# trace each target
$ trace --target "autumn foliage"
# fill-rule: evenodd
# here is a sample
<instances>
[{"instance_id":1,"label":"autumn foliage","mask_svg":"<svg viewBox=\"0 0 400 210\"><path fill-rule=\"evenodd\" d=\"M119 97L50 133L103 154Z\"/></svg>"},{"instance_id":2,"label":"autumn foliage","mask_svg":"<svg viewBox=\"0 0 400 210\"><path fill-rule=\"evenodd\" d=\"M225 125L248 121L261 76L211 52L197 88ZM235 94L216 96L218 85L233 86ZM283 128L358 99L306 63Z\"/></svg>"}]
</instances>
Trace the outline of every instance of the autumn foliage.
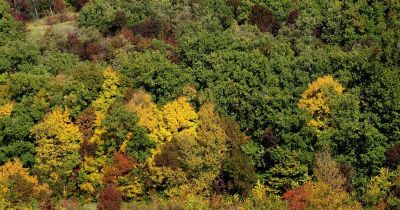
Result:
<instances>
[{"instance_id":1,"label":"autumn foliage","mask_svg":"<svg viewBox=\"0 0 400 210\"><path fill-rule=\"evenodd\" d=\"M51 192L48 185L40 183L36 176L31 176L27 168L24 168L19 160L18 160L8 162L0 167L0 208L22 208L32 202L35 201L39 202L41 207L45 207L50 201L51 197Z\"/></svg>"},{"instance_id":2,"label":"autumn foliage","mask_svg":"<svg viewBox=\"0 0 400 210\"><path fill-rule=\"evenodd\" d=\"M265 32L276 33L279 28L279 25L272 11L258 4L257 4L252 7L251 12L249 19L249 22L252 24L257 25L260 29L261 30Z\"/></svg>"},{"instance_id":3,"label":"autumn foliage","mask_svg":"<svg viewBox=\"0 0 400 210\"><path fill-rule=\"evenodd\" d=\"M122 197L121 193L116 186L112 184L108 184L100 193L99 195L99 199L98 208L101 210L117 210L121 209L122 205Z\"/></svg>"}]
</instances>

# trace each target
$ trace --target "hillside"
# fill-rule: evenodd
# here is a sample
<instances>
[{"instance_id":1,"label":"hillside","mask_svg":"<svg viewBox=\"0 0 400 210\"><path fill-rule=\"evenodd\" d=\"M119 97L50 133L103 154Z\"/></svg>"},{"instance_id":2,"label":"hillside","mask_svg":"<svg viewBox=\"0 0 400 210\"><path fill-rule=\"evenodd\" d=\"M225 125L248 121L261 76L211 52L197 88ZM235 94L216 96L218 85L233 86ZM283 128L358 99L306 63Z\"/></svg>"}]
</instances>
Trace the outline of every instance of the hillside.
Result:
<instances>
[{"instance_id":1,"label":"hillside","mask_svg":"<svg viewBox=\"0 0 400 210\"><path fill-rule=\"evenodd\" d=\"M0 0L0 209L258 209L400 209L400 2L396 0L108 0Z\"/></svg>"}]
</instances>

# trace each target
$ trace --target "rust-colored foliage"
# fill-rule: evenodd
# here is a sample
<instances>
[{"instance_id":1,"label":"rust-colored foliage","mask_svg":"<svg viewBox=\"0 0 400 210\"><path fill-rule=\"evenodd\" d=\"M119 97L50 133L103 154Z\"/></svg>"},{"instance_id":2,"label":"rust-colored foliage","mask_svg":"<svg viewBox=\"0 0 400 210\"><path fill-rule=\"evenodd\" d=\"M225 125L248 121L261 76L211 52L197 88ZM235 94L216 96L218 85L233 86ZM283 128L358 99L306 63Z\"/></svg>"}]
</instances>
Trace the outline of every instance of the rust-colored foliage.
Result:
<instances>
[{"instance_id":1,"label":"rust-colored foliage","mask_svg":"<svg viewBox=\"0 0 400 210\"><path fill-rule=\"evenodd\" d=\"M309 193L308 193L311 187L311 185L309 184L304 184L304 185L294 189L288 191L284 193L283 198L288 201L289 201L289 205L287 206L291 209L296 210L306 210L307 208L307 198L309 195Z\"/></svg>"},{"instance_id":2,"label":"rust-colored foliage","mask_svg":"<svg viewBox=\"0 0 400 210\"><path fill-rule=\"evenodd\" d=\"M85 110L85 111L78 119L77 124L79 127L80 131L83 135L84 140L89 140L92 136L94 131L93 130L93 125L96 118L94 109L93 108L89 108Z\"/></svg>"},{"instance_id":3,"label":"rust-colored foliage","mask_svg":"<svg viewBox=\"0 0 400 210\"><path fill-rule=\"evenodd\" d=\"M78 37L77 33L69 33L67 37L67 41L65 45L65 50L69 52L77 55L80 54L81 50L81 43Z\"/></svg>"},{"instance_id":4,"label":"rust-colored foliage","mask_svg":"<svg viewBox=\"0 0 400 210\"><path fill-rule=\"evenodd\" d=\"M8 4L10 5L11 11L10 11L14 18L19 21L24 21L28 19L28 12L30 9L30 2L29 4L28 0L7 0Z\"/></svg>"},{"instance_id":5,"label":"rust-colored foliage","mask_svg":"<svg viewBox=\"0 0 400 210\"><path fill-rule=\"evenodd\" d=\"M94 132L93 127L95 119L95 113L93 109L94 108L89 108L80 116L77 122L77 126L78 125L83 137L83 141L80 150L81 157L94 156L95 152L96 146L89 141L91 137L92 137Z\"/></svg>"},{"instance_id":6,"label":"rust-colored foliage","mask_svg":"<svg viewBox=\"0 0 400 210\"><path fill-rule=\"evenodd\" d=\"M150 38L154 38L158 36L162 30L162 23L154 18L150 18L146 20L134 27L134 31L138 34L142 35L143 37Z\"/></svg>"},{"instance_id":7,"label":"rust-colored foliage","mask_svg":"<svg viewBox=\"0 0 400 210\"><path fill-rule=\"evenodd\" d=\"M112 184L108 184L100 193L99 196L98 209L101 210L117 210L121 209L122 205L122 195L121 193L116 186Z\"/></svg>"},{"instance_id":8,"label":"rust-colored foliage","mask_svg":"<svg viewBox=\"0 0 400 210\"><path fill-rule=\"evenodd\" d=\"M258 4L257 4L252 7L251 13L249 18L249 22L252 24L257 25L260 30L265 32L276 33L279 29L279 24L276 19L271 10L267 9L262 6Z\"/></svg>"},{"instance_id":9,"label":"rust-colored foliage","mask_svg":"<svg viewBox=\"0 0 400 210\"><path fill-rule=\"evenodd\" d=\"M97 61L101 59L103 53L103 49L96 43L94 42L84 43L84 51L82 55L81 53L81 57L84 59L89 59L93 61Z\"/></svg>"},{"instance_id":10,"label":"rust-colored foliage","mask_svg":"<svg viewBox=\"0 0 400 210\"><path fill-rule=\"evenodd\" d=\"M93 61L97 61L101 59L105 53L103 48L98 43L94 41L90 41L82 42L79 38L77 33L69 33L67 37L67 41L64 48L67 52L80 56L81 59L88 59Z\"/></svg>"},{"instance_id":11,"label":"rust-colored foliage","mask_svg":"<svg viewBox=\"0 0 400 210\"><path fill-rule=\"evenodd\" d=\"M129 28L125 26L126 27L122 27L119 33L120 34L132 44L136 45L140 40L140 38L136 36L135 35L133 31Z\"/></svg>"},{"instance_id":12,"label":"rust-colored foliage","mask_svg":"<svg viewBox=\"0 0 400 210\"><path fill-rule=\"evenodd\" d=\"M64 11L65 9L65 4L64 0L53 0L53 8L55 12L56 13L60 13Z\"/></svg>"},{"instance_id":13,"label":"rust-colored foliage","mask_svg":"<svg viewBox=\"0 0 400 210\"><path fill-rule=\"evenodd\" d=\"M133 169L135 168L136 164L132 157L125 155L127 154L121 153L115 153L114 156L114 161L112 165L108 166L106 166L103 170L104 176L103 181L106 183L114 183L120 175L121 176L122 176L128 173Z\"/></svg>"},{"instance_id":14,"label":"rust-colored foliage","mask_svg":"<svg viewBox=\"0 0 400 210\"><path fill-rule=\"evenodd\" d=\"M299 11L295 9L290 12L286 22L289 24L295 24L297 21L299 15Z\"/></svg>"},{"instance_id":15,"label":"rust-colored foliage","mask_svg":"<svg viewBox=\"0 0 400 210\"><path fill-rule=\"evenodd\" d=\"M25 21L27 18L25 13L21 12L12 12L12 16L17 20L21 22Z\"/></svg>"}]
</instances>

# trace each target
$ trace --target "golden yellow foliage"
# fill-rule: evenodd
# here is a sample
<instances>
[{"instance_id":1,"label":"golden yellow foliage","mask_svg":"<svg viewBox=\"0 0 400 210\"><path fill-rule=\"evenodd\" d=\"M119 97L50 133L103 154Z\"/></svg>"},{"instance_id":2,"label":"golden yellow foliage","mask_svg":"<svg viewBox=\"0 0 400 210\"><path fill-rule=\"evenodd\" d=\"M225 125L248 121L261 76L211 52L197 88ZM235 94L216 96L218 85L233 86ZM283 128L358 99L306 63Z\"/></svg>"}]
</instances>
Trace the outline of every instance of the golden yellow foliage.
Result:
<instances>
[{"instance_id":1,"label":"golden yellow foliage","mask_svg":"<svg viewBox=\"0 0 400 210\"><path fill-rule=\"evenodd\" d=\"M91 143L96 143L97 145L101 145L104 143L101 139L101 135L106 132L106 128L102 125L102 121L105 119L107 110L113 104L117 97L119 97L122 95L119 90L118 87L120 83L120 79L118 73L109 67L103 71L104 81L102 85L102 90L100 93L98 98L93 102L92 106L94 107L95 111L94 131L93 135L90 140Z\"/></svg>"},{"instance_id":2,"label":"golden yellow foliage","mask_svg":"<svg viewBox=\"0 0 400 210\"><path fill-rule=\"evenodd\" d=\"M332 77L328 75L318 79L314 82L309 85L307 89L302 95L302 97L299 102L298 106L307 110L314 116L314 119L309 122L309 126L315 127L321 129L326 128L326 119L330 113L330 109L328 105L329 98L335 95L342 95L344 90L343 86Z\"/></svg>"},{"instance_id":3,"label":"golden yellow foliage","mask_svg":"<svg viewBox=\"0 0 400 210\"><path fill-rule=\"evenodd\" d=\"M36 148L35 169L42 178L44 182L48 183L53 187L62 185L63 181L68 181L68 177L72 172L73 168L80 164L79 150L82 139L83 139L78 126L73 124L70 119L68 111L63 111L59 108L58 108L47 115L42 122L38 123L32 128L31 132L36 141L37 146Z\"/></svg>"},{"instance_id":4,"label":"golden yellow foliage","mask_svg":"<svg viewBox=\"0 0 400 210\"><path fill-rule=\"evenodd\" d=\"M10 102L9 102L1 106L0 107L0 116L10 116L12 111L13 111L14 105L14 103Z\"/></svg>"},{"instance_id":5,"label":"golden yellow foliage","mask_svg":"<svg viewBox=\"0 0 400 210\"><path fill-rule=\"evenodd\" d=\"M179 135L180 137L185 138L191 138L196 137L196 131L198 120L198 115L188 101L186 97L180 97L176 100L166 104L163 108L163 115L167 128L175 137Z\"/></svg>"}]
</instances>

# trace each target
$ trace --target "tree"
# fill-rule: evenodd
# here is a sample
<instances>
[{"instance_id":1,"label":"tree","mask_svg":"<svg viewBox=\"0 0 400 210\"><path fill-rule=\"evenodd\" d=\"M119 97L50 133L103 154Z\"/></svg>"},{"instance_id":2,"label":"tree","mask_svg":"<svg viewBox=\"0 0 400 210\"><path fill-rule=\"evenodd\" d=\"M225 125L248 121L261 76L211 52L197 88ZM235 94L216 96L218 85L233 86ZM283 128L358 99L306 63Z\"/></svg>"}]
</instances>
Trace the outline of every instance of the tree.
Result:
<instances>
[{"instance_id":1,"label":"tree","mask_svg":"<svg viewBox=\"0 0 400 210\"><path fill-rule=\"evenodd\" d=\"M147 129L150 138L156 142L161 143L169 141L172 139L172 135L171 131L167 127L166 122L165 122L162 110L152 101L151 95L147 93L142 90L133 92L130 96L130 99L126 107L137 114L139 118L139 122L138 123L142 126Z\"/></svg>"},{"instance_id":2,"label":"tree","mask_svg":"<svg viewBox=\"0 0 400 210\"><path fill-rule=\"evenodd\" d=\"M225 157L227 148L226 144L227 138L226 134L221 125L221 120L215 110L215 105L211 103L207 103L201 107L198 113L199 118L198 137L197 139L192 139L183 137L183 139L185 141L181 144L182 154L180 158L182 161L182 167L191 183L189 185L194 192L209 194L211 189L211 184L217 177L222 168L222 162ZM180 135L177 139L182 138Z\"/></svg>"},{"instance_id":3,"label":"tree","mask_svg":"<svg viewBox=\"0 0 400 210\"><path fill-rule=\"evenodd\" d=\"M298 159L299 153L294 151L289 151L281 147L277 147L273 152L272 157L276 164L271 168L267 171L267 182L270 187L276 192L284 192L288 190L299 186L309 180L308 171L308 167L300 162Z\"/></svg>"},{"instance_id":4,"label":"tree","mask_svg":"<svg viewBox=\"0 0 400 210\"><path fill-rule=\"evenodd\" d=\"M162 111L167 128L175 138L186 138L193 139L196 135L196 131L198 120L198 115L188 101L186 97L180 97L176 100L168 103L164 106Z\"/></svg>"},{"instance_id":5,"label":"tree","mask_svg":"<svg viewBox=\"0 0 400 210\"><path fill-rule=\"evenodd\" d=\"M337 209L362 209L361 205L357 202L353 201L348 193L341 189L333 189L326 183L317 181L313 183L307 183L299 187L289 191L284 194L283 197L284 199L289 201L289 209L328 209L332 210Z\"/></svg>"},{"instance_id":6,"label":"tree","mask_svg":"<svg viewBox=\"0 0 400 210\"><path fill-rule=\"evenodd\" d=\"M118 151L125 152L132 157L138 162L141 163L145 161L150 155L150 150L155 146L153 141L149 139L146 132L144 128L143 128L137 124L138 120L137 116L131 112L127 110L127 108L121 104L116 103L112 105L106 114L106 118L102 121L102 125L107 129L100 137L104 143L103 142L104 151L108 154L112 154L113 151Z\"/></svg>"},{"instance_id":7,"label":"tree","mask_svg":"<svg viewBox=\"0 0 400 210\"><path fill-rule=\"evenodd\" d=\"M31 131L36 143L36 159L34 167L35 172L39 175L40 180L49 184L56 194L60 195L65 188L71 190L75 187L74 182L71 178L73 175L75 168L79 166L81 162L79 152L80 145L82 141L82 136L77 125L74 125L70 120L68 111L64 111L58 108L46 116L43 121L34 126Z\"/></svg>"},{"instance_id":8,"label":"tree","mask_svg":"<svg viewBox=\"0 0 400 210\"><path fill-rule=\"evenodd\" d=\"M47 184L40 184L38 178L29 174L28 168L23 168L21 163L17 158L16 160L7 162L3 165L0 166L0 189L2 189L2 193L0 195L0 207L5 209L10 208L23 208L35 201L39 203L42 208L50 200L50 196L51 192Z\"/></svg>"},{"instance_id":9,"label":"tree","mask_svg":"<svg viewBox=\"0 0 400 210\"><path fill-rule=\"evenodd\" d=\"M329 99L333 96L342 94L344 89L341 84L334 80L332 76L325 76L318 79L314 82L309 85L307 89L302 95L302 97L299 102L299 107L303 108L309 111L309 113L313 115L314 119L309 122L309 125L318 129L322 129L328 127L330 108L328 105Z\"/></svg>"},{"instance_id":10,"label":"tree","mask_svg":"<svg viewBox=\"0 0 400 210\"><path fill-rule=\"evenodd\" d=\"M333 190L339 189L343 189L344 185L346 181L346 178L341 174L339 165L332 158L330 152L325 149L321 152L317 153L315 156L315 161L313 169L313 174L318 182L322 182L330 186Z\"/></svg>"},{"instance_id":11,"label":"tree","mask_svg":"<svg viewBox=\"0 0 400 210\"><path fill-rule=\"evenodd\" d=\"M2 46L12 40L22 39L23 37L23 25L14 19L14 17L9 13L10 9L8 4L7 1L1 1L0 4L0 46Z\"/></svg>"},{"instance_id":12,"label":"tree","mask_svg":"<svg viewBox=\"0 0 400 210\"><path fill-rule=\"evenodd\" d=\"M162 52L156 51L147 51L143 53L134 52L126 54L119 54L116 59L116 66L126 78L125 82L128 87L137 88L143 88L154 96L155 101L160 104L164 104L169 101L172 100L181 94L184 87L192 82L192 76L189 71L189 69L182 68L177 65L170 62Z\"/></svg>"},{"instance_id":13,"label":"tree","mask_svg":"<svg viewBox=\"0 0 400 210\"><path fill-rule=\"evenodd\" d=\"M39 50L37 46L31 43L19 40L14 40L16 41L11 41L7 42L3 45L0 45L0 73L7 72L14 72L21 69L25 65L32 64L36 63L39 56Z\"/></svg>"},{"instance_id":14,"label":"tree","mask_svg":"<svg viewBox=\"0 0 400 210\"><path fill-rule=\"evenodd\" d=\"M250 23L258 26L260 30L265 31L263 32L276 33L279 29L279 24L271 11L258 4L257 4L252 7L250 16L249 17L249 21Z\"/></svg>"}]
</instances>

